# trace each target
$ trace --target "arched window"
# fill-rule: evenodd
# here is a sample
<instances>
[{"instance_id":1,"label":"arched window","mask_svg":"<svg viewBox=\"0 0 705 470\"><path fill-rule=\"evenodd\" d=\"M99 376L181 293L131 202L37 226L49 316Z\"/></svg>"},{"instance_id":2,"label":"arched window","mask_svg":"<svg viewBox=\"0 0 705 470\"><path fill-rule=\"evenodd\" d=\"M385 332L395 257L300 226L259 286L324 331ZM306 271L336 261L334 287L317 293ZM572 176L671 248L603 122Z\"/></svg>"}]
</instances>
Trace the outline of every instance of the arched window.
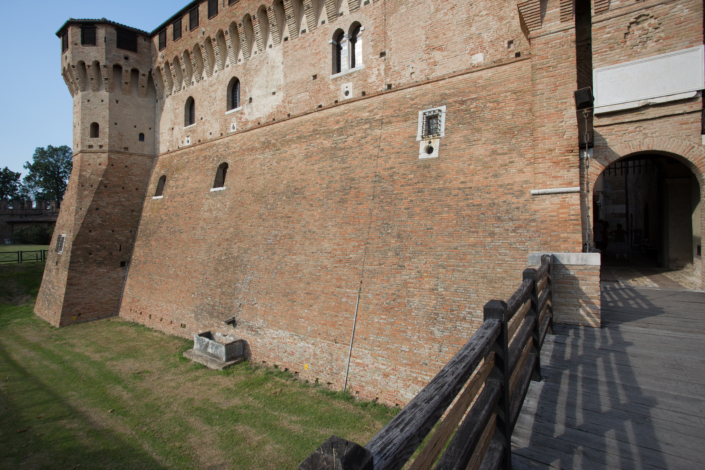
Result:
<instances>
[{"instance_id":1,"label":"arched window","mask_svg":"<svg viewBox=\"0 0 705 470\"><path fill-rule=\"evenodd\" d=\"M90 137L93 138L98 138L99 136L99 124L95 122L92 122L90 126Z\"/></svg>"},{"instance_id":2,"label":"arched window","mask_svg":"<svg viewBox=\"0 0 705 470\"><path fill-rule=\"evenodd\" d=\"M159 197L163 195L163 192L166 180L166 175L162 175L158 181L157 188L155 193L155 197Z\"/></svg>"},{"instance_id":3,"label":"arched window","mask_svg":"<svg viewBox=\"0 0 705 470\"><path fill-rule=\"evenodd\" d=\"M186 102L185 107L185 122L184 126L187 127L196 123L195 102L194 97L189 97Z\"/></svg>"},{"instance_id":4,"label":"arched window","mask_svg":"<svg viewBox=\"0 0 705 470\"><path fill-rule=\"evenodd\" d=\"M358 57L358 39L361 31L361 27L358 23L353 29L351 33L349 42L350 68L353 69L361 62L362 57Z\"/></svg>"},{"instance_id":5,"label":"arched window","mask_svg":"<svg viewBox=\"0 0 705 470\"><path fill-rule=\"evenodd\" d=\"M230 82L228 88L228 110L232 110L240 107L240 83L238 77L233 77Z\"/></svg>"},{"instance_id":6,"label":"arched window","mask_svg":"<svg viewBox=\"0 0 705 470\"><path fill-rule=\"evenodd\" d=\"M340 73L344 70L343 67L343 42L345 39L345 33L341 30L339 30L334 34L333 45L334 64L333 71L334 74Z\"/></svg>"},{"instance_id":7,"label":"arched window","mask_svg":"<svg viewBox=\"0 0 705 470\"><path fill-rule=\"evenodd\" d=\"M145 137L144 133L139 133L139 140L140 142L144 142L145 141Z\"/></svg>"},{"instance_id":8,"label":"arched window","mask_svg":"<svg viewBox=\"0 0 705 470\"><path fill-rule=\"evenodd\" d=\"M214 182L213 188L225 188L225 181L228 168L228 163L221 163L217 170L216 175Z\"/></svg>"}]
</instances>

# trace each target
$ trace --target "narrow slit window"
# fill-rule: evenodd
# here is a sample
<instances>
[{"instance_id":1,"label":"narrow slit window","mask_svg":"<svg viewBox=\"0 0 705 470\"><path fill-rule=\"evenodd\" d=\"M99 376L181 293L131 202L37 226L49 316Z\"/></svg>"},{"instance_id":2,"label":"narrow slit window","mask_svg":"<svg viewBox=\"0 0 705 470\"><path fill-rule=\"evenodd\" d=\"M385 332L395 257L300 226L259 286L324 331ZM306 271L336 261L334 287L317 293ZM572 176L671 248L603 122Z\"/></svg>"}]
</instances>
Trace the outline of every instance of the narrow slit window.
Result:
<instances>
[{"instance_id":1,"label":"narrow slit window","mask_svg":"<svg viewBox=\"0 0 705 470\"><path fill-rule=\"evenodd\" d=\"M228 167L228 163L223 163L219 165L217 170L216 175L213 186L213 188L225 188L225 183Z\"/></svg>"},{"instance_id":2,"label":"narrow slit window","mask_svg":"<svg viewBox=\"0 0 705 470\"><path fill-rule=\"evenodd\" d=\"M158 197L163 196L163 192L166 181L166 175L162 175L158 181L157 188L155 193L155 197Z\"/></svg>"},{"instance_id":3,"label":"narrow slit window","mask_svg":"<svg viewBox=\"0 0 705 470\"><path fill-rule=\"evenodd\" d=\"M193 30L198 27L199 23L199 14L198 7L197 7L190 10L189 15L189 30Z\"/></svg>"},{"instance_id":4,"label":"narrow slit window","mask_svg":"<svg viewBox=\"0 0 705 470\"><path fill-rule=\"evenodd\" d=\"M232 110L240 107L240 83L238 78L234 77L231 81L229 89L228 100L228 110Z\"/></svg>"},{"instance_id":5,"label":"narrow slit window","mask_svg":"<svg viewBox=\"0 0 705 470\"><path fill-rule=\"evenodd\" d=\"M186 102L185 109L185 127L195 124L196 120L195 101L193 97L189 97Z\"/></svg>"},{"instance_id":6,"label":"narrow slit window","mask_svg":"<svg viewBox=\"0 0 705 470\"><path fill-rule=\"evenodd\" d=\"M349 44L350 64L350 68L353 69L357 66L360 61L361 63L361 58L357 58L357 46L361 30L361 26L359 24L353 31L350 38Z\"/></svg>"},{"instance_id":7,"label":"narrow slit window","mask_svg":"<svg viewBox=\"0 0 705 470\"><path fill-rule=\"evenodd\" d=\"M99 128L100 130L99 124L95 122L90 124L90 137L93 138L98 138L100 133Z\"/></svg>"},{"instance_id":8,"label":"narrow slit window","mask_svg":"<svg viewBox=\"0 0 705 470\"><path fill-rule=\"evenodd\" d=\"M81 26L81 45L96 45L96 27L91 25L92 26Z\"/></svg>"},{"instance_id":9,"label":"narrow slit window","mask_svg":"<svg viewBox=\"0 0 705 470\"><path fill-rule=\"evenodd\" d=\"M175 41L181 38L182 34L182 22L181 18L180 18L173 22L173 41Z\"/></svg>"},{"instance_id":10,"label":"narrow slit window","mask_svg":"<svg viewBox=\"0 0 705 470\"><path fill-rule=\"evenodd\" d=\"M340 31L334 38L333 48L334 54L334 74L340 73L344 70L342 68L343 62L343 43L345 36L344 32Z\"/></svg>"},{"instance_id":11,"label":"narrow slit window","mask_svg":"<svg viewBox=\"0 0 705 470\"><path fill-rule=\"evenodd\" d=\"M63 234L58 237L56 247L56 253L58 254L62 254L63 252L66 236L67 235Z\"/></svg>"},{"instance_id":12,"label":"narrow slit window","mask_svg":"<svg viewBox=\"0 0 705 470\"><path fill-rule=\"evenodd\" d=\"M160 51L166 48L167 42L167 34L166 30L162 30L159 34L159 49Z\"/></svg>"},{"instance_id":13,"label":"narrow slit window","mask_svg":"<svg viewBox=\"0 0 705 470\"><path fill-rule=\"evenodd\" d=\"M218 0L208 0L208 17L211 18L218 14Z\"/></svg>"}]
</instances>

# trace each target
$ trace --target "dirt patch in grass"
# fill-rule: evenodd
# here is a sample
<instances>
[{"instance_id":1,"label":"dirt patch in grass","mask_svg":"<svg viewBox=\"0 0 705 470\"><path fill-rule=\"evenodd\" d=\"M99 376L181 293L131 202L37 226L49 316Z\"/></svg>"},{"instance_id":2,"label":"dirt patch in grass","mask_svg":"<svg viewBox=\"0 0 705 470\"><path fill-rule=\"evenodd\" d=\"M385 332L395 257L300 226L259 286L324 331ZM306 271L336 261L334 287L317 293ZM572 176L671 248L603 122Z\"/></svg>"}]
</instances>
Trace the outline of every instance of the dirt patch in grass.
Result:
<instances>
[{"instance_id":1,"label":"dirt patch in grass","mask_svg":"<svg viewBox=\"0 0 705 470\"><path fill-rule=\"evenodd\" d=\"M8 279L14 280L13 299L25 294L30 300L14 306L6 302L0 305L0 468L194 468L278 469L294 468L332 434L364 444L394 416L395 410L376 405L361 406L349 397L304 384L283 372L244 363L226 371L215 372L184 360L181 355L190 342L117 319L87 323L60 329L52 327L32 313L33 302L41 280L41 269L0 266L0 285L5 286Z\"/></svg>"}]
</instances>

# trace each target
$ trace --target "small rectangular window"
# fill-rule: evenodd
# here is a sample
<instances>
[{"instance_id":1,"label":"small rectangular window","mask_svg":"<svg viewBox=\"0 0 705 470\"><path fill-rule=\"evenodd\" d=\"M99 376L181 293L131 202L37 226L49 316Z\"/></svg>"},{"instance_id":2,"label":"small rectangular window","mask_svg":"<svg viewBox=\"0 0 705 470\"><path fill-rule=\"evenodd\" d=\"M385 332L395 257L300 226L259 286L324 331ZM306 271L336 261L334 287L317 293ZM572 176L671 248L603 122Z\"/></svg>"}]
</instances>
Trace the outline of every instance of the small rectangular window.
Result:
<instances>
[{"instance_id":1,"label":"small rectangular window","mask_svg":"<svg viewBox=\"0 0 705 470\"><path fill-rule=\"evenodd\" d=\"M434 136L440 135L440 113L435 114L428 114L424 116L424 138Z\"/></svg>"},{"instance_id":2,"label":"small rectangular window","mask_svg":"<svg viewBox=\"0 0 705 470\"><path fill-rule=\"evenodd\" d=\"M64 33L61 38L62 44L62 53L67 51L69 47L68 32L69 31L64 32Z\"/></svg>"},{"instance_id":3,"label":"small rectangular window","mask_svg":"<svg viewBox=\"0 0 705 470\"><path fill-rule=\"evenodd\" d=\"M232 5L238 2L240 0L228 0L228 5Z\"/></svg>"},{"instance_id":4,"label":"small rectangular window","mask_svg":"<svg viewBox=\"0 0 705 470\"><path fill-rule=\"evenodd\" d=\"M218 0L208 0L208 17L211 18L218 14Z\"/></svg>"},{"instance_id":5,"label":"small rectangular window","mask_svg":"<svg viewBox=\"0 0 705 470\"><path fill-rule=\"evenodd\" d=\"M182 34L182 22L181 18L180 18L173 22L173 40L175 41L181 38Z\"/></svg>"},{"instance_id":6,"label":"small rectangular window","mask_svg":"<svg viewBox=\"0 0 705 470\"><path fill-rule=\"evenodd\" d=\"M198 27L199 23L199 14L198 7L196 7L189 12L189 26L190 30L193 30Z\"/></svg>"},{"instance_id":7,"label":"small rectangular window","mask_svg":"<svg viewBox=\"0 0 705 470\"><path fill-rule=\"evenodd\" d=\"M117 43L117 48L133 52L138 52L138 35L134 32L122 29L116 29Z\"/></svg>"},{"instance_id":8,"label":"small rectangular window","mask_svg":"<svg viewBox=\"0 0 705 470\"><path fill-rule=\"evenodd\" d=\"M64 234L63 234L59 236L57 240L56 251L57 254L62 254L63 252L66 235Z\"/></svg>"},{"instance_id":9,"label":"small rectangular window","mask_svg":"<svg viewBox=\"0 0 705 470\"><path fill-rule=\"evenodd\" d=\"M166 36L166 30L162 30L159 34L159 49L160 51L166 48L167 37Z\"/></svg>"},{"instance_id":10,"label":"small rectangular window","mask_svg":"<svg viewBox=\"0 0 705 470\"><path fill-rule=\"evenodd\" d=\"M96 45L96 27L91 25L92 26L81 26L81 45Z\"/></svg>"}]
</instances>

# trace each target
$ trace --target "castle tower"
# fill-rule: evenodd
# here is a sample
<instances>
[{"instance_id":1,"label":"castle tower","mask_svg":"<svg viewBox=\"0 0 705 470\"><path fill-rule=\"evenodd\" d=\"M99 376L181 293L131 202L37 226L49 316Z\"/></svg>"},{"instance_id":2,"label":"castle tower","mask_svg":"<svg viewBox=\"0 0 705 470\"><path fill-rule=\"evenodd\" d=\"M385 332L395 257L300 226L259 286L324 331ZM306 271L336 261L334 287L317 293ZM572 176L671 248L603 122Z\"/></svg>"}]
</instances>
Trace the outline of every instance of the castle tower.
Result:
<instances>
[{"instance_id":1,"label":"castle tower","mask_svg":"<svg viewBox=\"0 0 705 470\"><path fill-rule=\"evenodd\" d=\"M154 106L156 95L150 72L152 49L148 33L105 20L71 20L64 24L57 34L61 41L61 73L73 98L73 167L69 183L56 226L42 284L35 308L37 314L57 327L116 315L130 259L156 148L155 115Z\"/></svg>"}]
</instances>

